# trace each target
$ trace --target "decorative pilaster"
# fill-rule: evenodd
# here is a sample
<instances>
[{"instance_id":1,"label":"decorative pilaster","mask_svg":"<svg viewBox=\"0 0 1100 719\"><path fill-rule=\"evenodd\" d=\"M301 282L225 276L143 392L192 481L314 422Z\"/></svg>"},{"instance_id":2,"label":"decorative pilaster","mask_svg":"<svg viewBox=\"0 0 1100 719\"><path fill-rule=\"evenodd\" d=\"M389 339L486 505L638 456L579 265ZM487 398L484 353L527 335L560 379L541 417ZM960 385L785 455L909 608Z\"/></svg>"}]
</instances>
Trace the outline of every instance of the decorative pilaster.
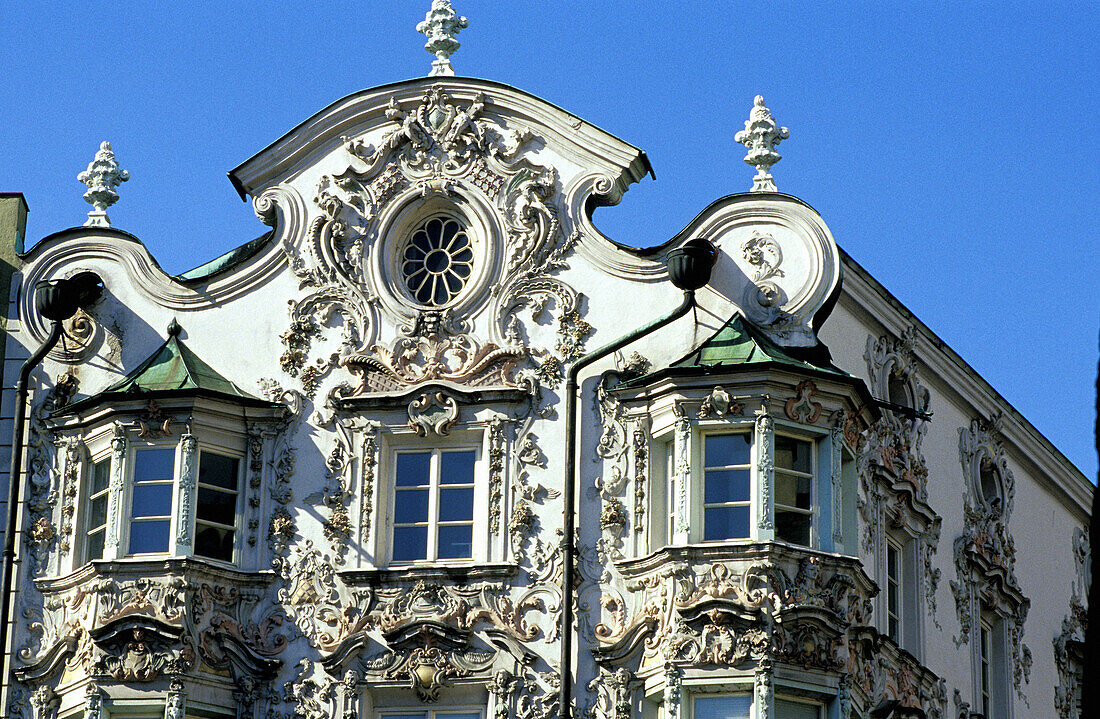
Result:
<instances>
[{"instance_id":1,"label":"decorative pilaster","mask_svg":"<svg viewBox=\"0 0 1100 719\"><path fill-rule=\"evenodd\" d=\"M85 226L102 227L111 227L106 209L118 201L119 197L116 188L131 177L128 172L120 168L109 142L104 141L86 170L77 176L78 181L87 185L89 189L83 195L84 200L93 205L94 210L89 212Z\"/></svg>"},{"instance_id":2,"label":"decorative pilaster","mask_svg":"<svg viewBox=\"0 0 1100 719\"><path fill-rule=\"evenodd\" d=\"M177 552L183 554L190 554L193 541L192 537L194 521L193 516L197 483L197 443L189 428L181 435L180 444L181 465L179 483L179 501L177 511L177 533L176 538Z\"/></svg>"},{"instance_id":3,"label":"decorative pilaster","mask_svg":"<svg viewBox=\"0 0 1100 719\"><path fill-rule=\"evenodd\" d=\"M491 534L498 535L500 531L502 509L503 487L504 452L504 432L503 428L504 420L500 417L494 417L489 421L488 436L489 476L489 526Z\"/></svg>"},{"instance_id":4,"label":"decorative pilaster","mask_svg":"<svg viewBox=\"0 0 1100 719\"><path fill-rule=\"evenodd\" d=\"M759 489L759 502L757 523L760 541L768 541L774 538L774 517L773 499L771 489L774 483L774 421L768 411L766 399L756 413L754 445L757 449L756 476Z\"/></svg>"},{"instance_id":5,"label":"decorative pilaster","mask_svg":"<svg viewBox=\"0 0 1100 719\"><path fill-rule=\"evenodd\" d=\"M184 686L178 677L174 677L170 683L165 705L165 719L184 719L185 713L185 701Z\"/></svg>"},{"instance_id":6,"label":"decorative pilaster","mask_svg":"<svg viewBox=\"0 0 1100 719\"><path fill-rule=\"evenodd\" d=\"M832 501L832 518L834 551L840 551L844 536L843 527L843 492L842 469L843 433L844 412L836 412L830 432L831 481Z\"/></svg>"},{"instance_id":7,"label":"decorative pilaster","mask_svg":"<svg viewBox=\"0 0 1100 719\"><path fill-rule=\"evenodd\" d=\"M248 482L247 525L247 543L250 548L257 545L262 501L261 489L262 483L264 437L260 425L253 423L248 426L247 458L248 466L247 472Z\"/></svg>"},{"instance_id":8,"label":"decorative pilaster","mask_svg":"<svg viewBox=\"0 0 1100 719\"><path fill-rule=\"evenodd\" d=\"M754 679L754 697L755 709L754 716L758 719L771 719L774 715L774 690L772 678L772 668L770 662L764 661L756 668Z\"/></svg>"},{"instance_id":9,"label":"decorative pilaster","mask_svg":"<svg viewBox=\"0 0 1100 719\"><path fill-rule=\"evenodd\" d=\"M359 542L361 547L369 546L375 488L376 473L379 462L378 451L378 435L379 423L374 421L368 421L364 428L362 438L361 486L359 495L360 499L359 514Z\"/></svg>"},{"instance_id":10,"label":"decorative pilaster","mask_svg":"<svg viewBox=\"0 0 1100 719\"><path fill-rule=\"evenodd\" d=\"M120 423L116 422L113 427L110 486L108 504L108 519L105 540L105 558L114 558L117 554L117 549L120 543L120 513L123 494L124 480L124 464L128 443L125 426Z\"/></svg>"},{"instance_id":11,"label":"decorative pilaster","mask_svg":"<svg viewBox=\"0 0 1100 719\"><path fill-rule=\"evenodd\" d=\"M669 719L677 719L681 716L680 705L682 692L681 687L681 670L675 665L670 663L665 666L665 682L664 701L666 717Z\"/></svg>"},{"instance_id":12,"label":"decorative pilaster","mask_svg":"<svg viewBox=\"0 0 1100 719\"><path fill-rule=\"evenodd\" d=\"M691 421L686 415L681 415L676 419L673 452L674 452L676 477L675 486L675 509L676 525L675 530L677 543L687 543L690 530L689 507L690 503L689 498L691 464L690 463Z\"/></svg>"}]
</instances>

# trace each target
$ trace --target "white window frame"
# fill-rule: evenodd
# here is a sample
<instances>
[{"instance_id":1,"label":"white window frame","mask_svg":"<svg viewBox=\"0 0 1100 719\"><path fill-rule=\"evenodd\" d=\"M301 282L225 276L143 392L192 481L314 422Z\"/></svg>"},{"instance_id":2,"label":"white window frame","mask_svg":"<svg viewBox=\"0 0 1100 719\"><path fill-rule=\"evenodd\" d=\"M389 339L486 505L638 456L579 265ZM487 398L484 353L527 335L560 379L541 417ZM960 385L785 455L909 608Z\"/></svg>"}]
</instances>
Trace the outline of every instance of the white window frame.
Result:
<instances>
[{"instance_id":1,"label":"white window frame","mask_svg":"<svg viewBox=\"0 0 1100 719\"><path fill-rule=\"evenodd\" d=\"M112 455L108 452L91 458L85 463L81 487L79 508L80 520L77 524L79 528L78 538L79 542L78 555L82 563L103 559L106 552L106 544L107 536L110 526L110 518L113 463ZM97 495L103 496L106 501L106 511L102 527L104 547L97 559L89 558L89 547L90 531L94 528L90 525L91 517L91 505L93 498ZM101 464L107 467L107 484L103 490L93 493L92 486L96 466Z\"/></svg>"},{"instance_id":2,"label":"white window frame","mask_svg":"<svg viewBox=\"0 0 1100 719\"><path fill-rule=\"evenodd\" d=\"M245 492L246 472L244 457L219 447L215 448L199 446L196 450L195 456L196 468L192 533L192 549L191 554L204 560L232 566L239 566L241 558L242 519L244 514L243 504ZM207 520L199 520L198 513L198 502L199 492L204 486L201 482L201 464L203 454L211 454L236 461L236 478L237 482L234 517L235 521L231 527ZM230 561L198 554L194 549L197 543L200 521L204 524L218 528L233 530L233 552ZM216 485L205 485L212 489L227 493L227 490ZM176 497L179 502L179 475L177 472L176 485Z\"/></svg>"},{"instance_id":3,"label":"white window frame","mask_svg":"<svg viewBox=\"0 0 1100 719\"><path fill-rule=\"evenodd\" d=\"M811 490L810 505L808 510L786 505L782 505L785 510L810 516L809 541L806 545L798 544L793 546L803 546L817 549L820 545L819 537L820 507L818 483L821 479L818 454L821 448L819 438L795 430L785 425L777 424L773 436L773 444L777 444L776 439L783 437L808 443L811 462L811 471L808 476ZM773 461L772 508L773 523L776 509L778 507L775 476L781 473L797 478L806 477L806 473L791 469L781 469ZM780 539L776 535L776 541L785 541Z\"/></svg>"},{"instance_id":4,"label":"white window frame","mask_svg":"<svg viewBox=\"0 0 1100 719\"><path fill-rule=\"evenodd\" d=\"M127 448L123 467L125 480L123 490L118 496L121 503L118 513L119 523L119 556L139 558L168 556L174 554L176 545L175 538L179 499L180 458L177 444L165 442L131 442ZM137 467L137 458L140 452L150 450L172 450L172 473L170 481L159 481L158 484L168 484L171 488L171 498L169 515L160 519L168 519L168 546L164 552L130 553L131 528L135 522L133 515L134 478ZM150 518L143 518L138 521L149 521Z\"/></svg>"},{"instance_id":5,"label":"white window frame","mask_svg":"<svg viewBox=\"0 0 1100 719\"><path fill-rule=\"evenodd\" d=\"M690 514L693 518L693 541L704 543L724 543L746 541L752 541L755 536L756 517L759 510L757 492L759 480L755 460L756 439L752 424L743 423L727 427L703 427L696 434L697 447L694 455L697 461L693 462L692 481L694 486L691 495L694 506ZM747 470L749 474L749 500L745 502L732 502L724 503L719 506L747 506L749 510L749 532L747 537L724 538L709 540L705 539L706 528L705 519L707 503L705 494L708 468L720 471L724 469ZM751 440L748 444L749 458L747 465L737 465L708 467L705 450L707 437L723 435L748 435Z\"/></svg>"},{"instance_id":6,"label":"white window frame","mask_svg":"<svg viewBox=\"0 0 1100 719\"><path fill-rule=\"evenodd\" d=\"M386 521L385 531L378 534L376 555L384 559L382 566L398 567L443 566L462 566L489 561L488 518L489 501L484 432L476 430L468 431L453 431L446 437L424 439L414 435L397 435L387 438L385 452L381 455L384 464ZM433 559L438 550L438 504L439 486L438 465L440 453L453 451L474 451L474 504L472 522L471 558ZM428 558L421 560L393 561L396 498L398 493L396 483L397 456L402 453L414 453L432 451L429 502Z\"/></svg>"},{"instance_id":7,"label":"white window frame","mask_svg":"<svg viewBox=\"0 0 1100 719\"><path fill-rule=\"evenodd\" d=\"M672 427L655 436L651 446L664 453L663 461L652 463L655 471L652 486L658 491L650 491L650 551L665 546L679 546L685 544L722 544L776 540L774 529L761 529L761 514L768 512L774 528L775 496L774 473L783 471L773 469L770 507L764 506L761 489L765 478L760 468L759 444L760 436L754 421L742 419L734 421L706 421L692 422L689 445L690 470L688 474L687 507L688 531L686 536L678 532L677 521L681 490L678 469L676 429ZM748 538L704 540L706 468L705 445L706 437L721 434L752 434L749 471L750 481L750 529ZM821 453L829 448L828 435L776 420L772 435L773 466L775 438L781 436L809 443L811 460L811 501L809 510L792 509L804 512L810 517L810 543L806 547L816 550L822 546L822 492L819 485L832 479L821 475L826 469ZM844 516L831 518L833 522L844 521Z\"/></svg>"},{"instance_id":8,"label":"white window frame","mask_svg":"<svg viewBox=\"0 0 1100 719\"><path fill-rule=\"evenodd\" d=\"M124 559L143 559L179 556L186 547L177 543L182 498L180 485L182 459L178 436L172 436L159 441L129 440L119 468L115 466L117 460L107 444L106 449L99 449L83 461L75 527L79 527L76 556L80 566L94 560L88 558L87 532L91 515L91 485L95 465L103 461L108 464L107 515L103 560ZM195 451L195 485L190 508L192 546L185 555L226 566L241 566L244 507L247 482L243 451L220 443L197 441ZM235 509L234 542L234 554L231 562L194 554L193 545L197 530L198 476L202 453L221 455L237 461L237 495ZM164 552L130 553L130 543L133 515L134 474L136 470L138 452L151 449L164 449L173 451L172 496L169 523L168 549ZM117 547L112 551L106 544L106 533L110 531L112 510L117 513ZM115 472L121 470L123 481L121 491L116 492L112 482Z\"/></svg>"},{"instance_id":9,"label":"white window frame","mask_svg":"<svg viewBox=\"0 0 1100 719\"><path fill-rule=\"evenodd\" d=\"M897 643L903 646L905 612L904 601L906 585L905 578L905 556L902 544L888 534L886 540L886 552L884 572L886 635ZM895 557L896 572L891 573L891 557L892 553ZM895 606L890 606L892 598ZM893 588L893 597L890 596Z\"/></svg>"},{"instance_id":10,"label":"white window frame","mask_svg":"<svg viewBox=\"0 0 1100 719\"><path fill-rule=\"evenodd\" d=\"M460 706L437 708L418 706L377 708L374 712L375 719L396 719L413 716L422 716L426 719L439 719L459 714L467 714L476 713L480 719L484 719L486 707L478 705Z\"/></svg>"}]
</instances>

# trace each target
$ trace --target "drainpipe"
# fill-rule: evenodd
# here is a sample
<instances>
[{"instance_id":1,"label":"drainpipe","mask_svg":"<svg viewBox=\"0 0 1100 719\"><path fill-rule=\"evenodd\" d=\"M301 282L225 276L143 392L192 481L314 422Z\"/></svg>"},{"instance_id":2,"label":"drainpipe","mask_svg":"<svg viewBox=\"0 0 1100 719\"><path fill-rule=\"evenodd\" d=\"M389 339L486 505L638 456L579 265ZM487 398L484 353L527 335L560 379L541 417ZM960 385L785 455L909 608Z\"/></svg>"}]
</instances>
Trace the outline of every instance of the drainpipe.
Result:
<instances>
[{"instance_id":1,"label":"drainpipe","mask_svg":"<svg viewBox=\"0 0 1100 719\"><path fill-rule=\"evenodd\" d=\"M2 580L0 584L0 681L3 685L5 703L10 684L9 679L8 647L11 606L12 583L18 520L18 508L29 378L32 372L61 338L63 331L63 321L73 316L78 308L97 300L102 290L102 282L94 273L84 272L69 279L38 282L35 287L35 307L39 314L53 322L47 340L22 364L15 389L14 421L5 535L2 556Z\"/></svg>"},{"instance_id":2,"label":"drainpipe","mask_svg":"<svg viewBox=\"0 0 1100 719\"><path fill-rule=\"evenodd\" d=\"M577 359L567 371L565 395L566 439L565 460L563 563L559 711L559 719L570 719L571 711L573 672L572 662L573 646L573 601L575 578L575 496L577 484L576 469L576 454L579 426L577 413L578 377L581 370L655 330L685 315L694 305L694 292L709 281L712 267L717 257L717 250L707 239L693 239L668 253L668 269L671 282L685 293L681 305L671 312L596 350Z\"/></svg>"}]
</instances>

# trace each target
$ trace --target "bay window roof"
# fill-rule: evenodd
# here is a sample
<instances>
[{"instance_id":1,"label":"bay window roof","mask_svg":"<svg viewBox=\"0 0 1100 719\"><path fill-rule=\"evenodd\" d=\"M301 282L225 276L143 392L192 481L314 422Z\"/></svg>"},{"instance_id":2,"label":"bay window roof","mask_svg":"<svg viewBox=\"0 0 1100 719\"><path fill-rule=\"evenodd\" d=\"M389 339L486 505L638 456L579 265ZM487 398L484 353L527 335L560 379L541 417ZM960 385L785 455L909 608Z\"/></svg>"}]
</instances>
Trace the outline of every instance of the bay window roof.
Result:
<instances>
[{"instance_id":1,"label":"bay window roof","mask_svg":"<svg viewBox=\"0 0 1100 719\"><path fill-rule=\"evenodd\" d=\"M186 346L179 336L183 329L174 320L168 327L168 339L149 357L119 381L100 392L65 407L59 414L78 413L91 407L117 400L126 400L167 396L173 397L199 395L219 397L246 404L268 406L272 403L247 393L215 370Z\"/></svg>"}]
</instances>

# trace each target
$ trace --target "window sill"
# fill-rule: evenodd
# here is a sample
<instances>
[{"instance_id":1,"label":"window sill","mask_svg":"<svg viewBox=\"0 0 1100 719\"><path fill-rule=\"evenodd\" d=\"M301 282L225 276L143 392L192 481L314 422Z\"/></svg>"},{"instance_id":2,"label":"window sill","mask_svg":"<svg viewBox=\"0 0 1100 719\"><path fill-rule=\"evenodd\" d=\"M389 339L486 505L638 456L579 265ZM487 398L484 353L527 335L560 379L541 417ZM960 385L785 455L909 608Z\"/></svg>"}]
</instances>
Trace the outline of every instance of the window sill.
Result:
<instances>
[{"instance_id":1,"label":"window sill","mask_svg":"<svg viewBox=\"0 0 1100 719\"><path fill-rule=\"evenodd\" d=\"M43 593L63 591L86 582L97 576L107 576L123 581L139 578L148 578L190 576L202 576L221 581L267 584L275 577L271 569L259 570L246 570L214 560L191 556L143 555L136 557L92 560L63 575L34 579L35 583Z\"/></svg>"}]
</instances>

